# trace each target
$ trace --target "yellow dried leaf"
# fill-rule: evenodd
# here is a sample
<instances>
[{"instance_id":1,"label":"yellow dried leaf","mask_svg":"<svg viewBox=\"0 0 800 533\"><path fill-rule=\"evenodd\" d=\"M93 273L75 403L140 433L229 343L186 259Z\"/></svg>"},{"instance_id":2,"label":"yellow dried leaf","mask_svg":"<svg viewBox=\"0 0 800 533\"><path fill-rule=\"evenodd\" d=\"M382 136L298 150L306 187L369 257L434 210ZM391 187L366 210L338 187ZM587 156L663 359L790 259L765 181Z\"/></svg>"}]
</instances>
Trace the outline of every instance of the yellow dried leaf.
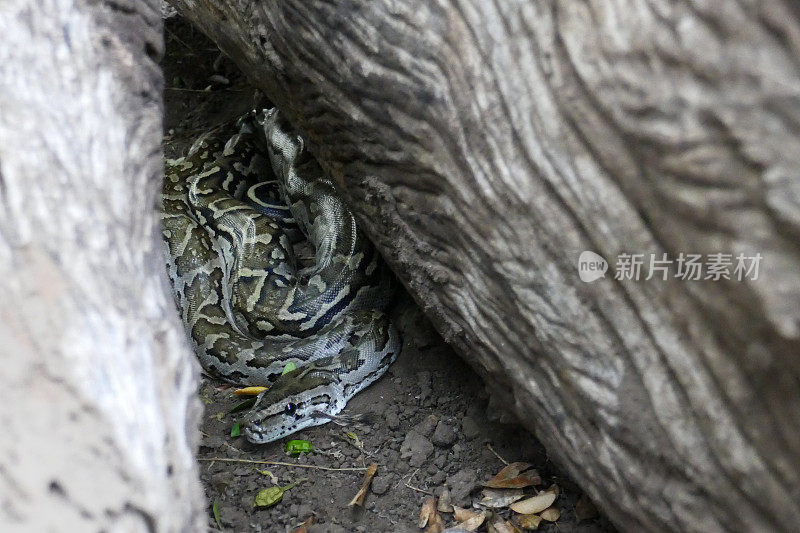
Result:
<instances>
[{"instance_id":1,"label":"yellow dried leaf","mask_svg":"<svg viewBox=\"0 0 800 533\"><path fill-rule=\"evenodd\" d=\"M292 533L308 533L308 527L316 523L316 519L313 515L307 519L296 528L294 529Z\"/></svg>"},{"instance_id":2,"label":"yellow dried leaf","mask_svg":"<svg viewBox=\"0 0 800 533\"><path fill-rule=\"evenodd\" d=\"M556 494L551 492L543 492L531 498L516 502L510 505L510 508L514 511L520 514L528 514L539 513L552 505L556 498Z\"/></svg>"},{"instance_id":3,"label":"yellow dried leaf","mask_svg":"<svg viewBox=\"0 0 800 533\"><path fill-rule=\"evenodd\" d=\"M436 498L432 497L427 497L423 502L419 517L418 526L421 529L426 527L430 519L433 515L437 514L436 507Z\"/></svg>"},{"instance_id":4,"label":"yellow dried leaf","mask_svg":"<svg viewBox=\"0 0 800 533\"><path fill-rule=\"evenodd\" d=\"M464 530L471 532L475 531L482 525L486 518L486 512L482 512L480 513L470 513L473 515L471 517L463 521L459 521L459 527Z\"/></svg>"},{"instance_id":5,"label":"yellow dried leaf","mask_svg":"<svg viewBox=\"0 0 800 533\"><path fill-rule=\"evenodd\" d=\"M451 498L449 490L445 487L438 501L437 508L439 512L449 513L453 513L453 507Z\"/></svg>"},{"instance_id":6,"label":"yellow dried leaf","mask_svg":"<svg viewBox=\"0 0 800 533\"><path fill-rule=\"evenodd\" d=\"M256 396L268 388L266 387L259 387L253 386L255 387L247 387L240 389L234 391L232 394L242 396Z\"/></svg>"},{"instance_id":7,"label":"yellow dried leaf","mask_svg":"<svg viewBox=\"0 0 800 533\"><path fill-rule=\"evenodd\" d=\"M544 520L548 521L553 522L557 521L560 517L560 512L554 507L549 507L541 512L540 516Z\"/></svg>"},{"instance_id":8,"label":"yellow dried leaf","mask_svg":"<svg viewBox=\"0 0 800 533\"><path fill-rule=\"evenodd\" d=\"M520 489L499 489L485 488L482 492L484 496L480 502L481 506L497 509L507 507L514 502L518 501L524 497L524 492Z\"/></svg>"},{"instance_id":9,"label":"yellow dried leaf","mask_svg":"<svg viewBox=\"0 0 800 533\"><path fill-rule=\"evenodd\" d=\"M374 463L369 466L365 472L365 477L361 487L357 493L348 504L349 507L358 506L363 506L363 502L372 480L378 468L378 464Z\"/></svg>"},{"instance_id":10,"label":"yellow dried leaf","mask_svg":"<svg viewBox=\"0 0 800 533\"><path fill-rule=\"evenodd\" d=\"M458 522L463 522L468 520L474 517L485 513L478 513L473 511L469 509L462 508L454 505L453 507L454 519Z\"/></svg>"},{"instance_id":11,"label":"yellow dried leaf","mask_svg":"<svg viewBox=\"0 0 800 533\"><path fill-rule=\"evenodd\" d=\"M541 484L541 479L536 470L531 470L532 464L521 462L515 462L506 466L491 479L484 483L483 486L491 488L522 488Z\"/></svg>"},{"instance_id":12,"label":"yellow dried leaf","mask_svg":"<svg viewBox=\"0 0 800 533\"><path fill-rule=\"evenodd\" d=\"M542 519L539 515L533 514L527 514L518 516L520 525L523 529L528 530L537 530Z\"/></svg>"}]
</instances>

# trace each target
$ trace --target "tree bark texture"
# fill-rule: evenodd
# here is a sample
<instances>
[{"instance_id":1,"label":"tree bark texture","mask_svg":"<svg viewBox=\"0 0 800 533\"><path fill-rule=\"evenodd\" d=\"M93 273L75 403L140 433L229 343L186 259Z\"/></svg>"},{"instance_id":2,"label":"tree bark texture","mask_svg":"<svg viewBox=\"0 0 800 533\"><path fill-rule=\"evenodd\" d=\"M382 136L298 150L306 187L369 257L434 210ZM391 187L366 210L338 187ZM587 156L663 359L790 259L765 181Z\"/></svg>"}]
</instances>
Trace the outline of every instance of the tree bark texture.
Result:
<instances>
[{"instance_id":1,"label":"tree bark texture","mask_svg":"<svg viewBox=\"0 0 800 533\"><path fill-rule=\"evenodd\" d=\"M800 182L800 9L788 1L623 0L619 1L345 0L175 0L174 5L219 44L301 131L391 265L446 338L493 383L508 404L620 527L630 531L792 531L800 521ZM594 283L580 282L576 264L583 250L593 250L611 261L622 253L666 254L761 253L764 257L757 281L614 280L613 271Z\"/></svg>"},{"instance_id":2,"label":"tree bark texture","mask_svg":"<svg viewBox=\"0 0 800 533\"><path fill-rule=\"evenodd\" d=\"M196 394L197 368L169 295L155 209L163 168L160 145L162 122L162 76L157 62L163 50L160 5L156 0L101 2L76 0L0 1L0 252L0 276L4 282L0 304L0 428L0 529L7 531L200 531L206 524L195 456L200 408Z\"/></svg>"}]
</instances>

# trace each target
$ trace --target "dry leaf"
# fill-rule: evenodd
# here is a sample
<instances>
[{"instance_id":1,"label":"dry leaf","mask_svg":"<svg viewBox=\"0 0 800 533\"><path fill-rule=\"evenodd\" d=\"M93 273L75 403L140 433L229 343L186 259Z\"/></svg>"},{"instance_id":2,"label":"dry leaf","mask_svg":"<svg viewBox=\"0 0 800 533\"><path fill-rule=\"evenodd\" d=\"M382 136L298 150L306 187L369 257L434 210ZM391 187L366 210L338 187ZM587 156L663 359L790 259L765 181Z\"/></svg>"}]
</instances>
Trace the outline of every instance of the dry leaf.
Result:
<instances>
[{"instance_id":1,"label":"dry leaf","mask_svg":"<svg viewBox=\"0 0 800 533\"><path fill-rule=\"evenodd\" d=\"M425 533L443 533L445 528L444 523L440 515L436 512L430 519Z\"/></svg>"},{"instance_id":2,"label":"dry leaf","mask_svg":"<svg viewBox=\"0 0 800 533\"><path fill-rule=\"evenodd\" d=\"M554 483L544 491L547 492L551 492L558 496L560 495L560 487L556 484Z\"/></svg>"},{"instance_id":3,"label":"dry leaf","mask_svg":"<svg viewBox=\"0 0 800 533\"><path fill-rule=\"evenodd\" d=\"M506 466L491 479L482 485L490 488L522 488L541 484L541 479L536 470L531 470L532 464L521 462L515 462Z\"/></svg>"},{"instance_id":4,"label":"dry leaf","mask_svg":"<svg viewBox=\"0 0 800 533\"><path fill-rule=\"evenodd\" d=\"M560 512L554 507L550 507L542 511L540 515L542 519L547 521L554 522L558 520L560 516Z\"/></svg>"},{"instance_id":5,"label":"dry leaf","mask_svg":"<svg viewBox=\"0 0 800 533\"><path fill-rule=\"evenodd\" d=\"M369 466L365 472L365 477L361 487L357 493L349 503L348 507L359 506L363 506L364 499L373 478L378 468L378 464L374 463Z\"/></svg>"},{"instance_id":6,"label":"dry leaf","mask_svg":"<svg viewBox=\"0 0 800 533\"><path fill-rule=\"evenodd\" d=\"M423 502L419 517L418 526L421 529L426 527L429 521L432 516L437 514L436 507L436 497L427 497Z\"/></svg>"},{"instance_id":7,"label":"dry leaf","mask_svg":"<svg viewBox=\"0 0 800 533\"><path fill-rule=\"evenodd\" d=\"M459 527L464 530L472 532L477 530L481 526L485 520L486 516L486 511L479 513L470 513L473 515L471 517L463 521L459 522Z\"/></svg>"},{"instance_id":8,"label":"dry leaf","mask_svg":"<svg viewBox=\"0 0 800 533\"><path fill-rule=\"evenodd\" d=\"M247 396L256 396L268 388L266 387L257 387L247 387L235 390L233 393L234 395Z\"/></svg>"},{"instance_id":9,"label":"dry leaf","mask_svg":"<svg viewBox=\"0 0 800 533\"><path fill-rule=\"evenodd\" d=\"M539 515L532 514L519 515L519 522L522 528L526 530L537 530L542 519Z\"/></svg>"},{"instance_id":10,"label":"dry leaf","mask_svg":"<svg viewBox=\"0 0 800 533\"><path fill-rule=\"evenodd\" d=\"M492 520L489 524L488 529L490 533L520 533L519 529L517 528L509 522L504 520L500 516L495 515Z\"/></svg>"},{"instance_id":11,"label":"dry leaf","mask_svg":"<svg viewBox=\"0 0 800 533\"><path fill-rule=\"evenodd\" d=\"M454 505L453 507L454 519L458 522L463 522L481 514L486 514L484 513L478 513L473 511L469 509L459 507Z\"/></svg>"},{"instance_id":12,"label":"dry leaf","mask_svg":"<svg viewBox=\"0 0 800 533\"><path fill-rule=\"evenodd\" d=\"M543 492L533 497L517 502L510 505L512 510L520 514L528 514L539 513L551 506L556 499L556 494L551 492Z\"/></svg>"},{"instance_id":13,"label":"dry leaf","mask_svg":"<svg viewBox=\"0 0 800 533\"><path fill-rule=\"evenodd\" d=\"M524 497L524 492L520 489L501 489L485 488L483 491L484 498L479 502L482 506L496 509L506 507Z\"/></svg>"},{"instance_id":14,"label":"dry leaf","mask_svg":"<svg viewBox=\"0 0 800 533\"><path fill-rule=\"evenodd\" d=\"M298 527L294 529L292 533L308 533L308 527L317 522L313 515L298 526Z\"/></svg>"},{"instance_id":15,"label":"dry leaf","mask_svg":"<svg viewBox=\"0 0 800 533\"><path fill-rule=\"evenodd\" d=\"M451 498L449 490L445 487L438 501L437 508L439 512L449 513L453 513L453 507Z\"/></svg>"}]
</instances>

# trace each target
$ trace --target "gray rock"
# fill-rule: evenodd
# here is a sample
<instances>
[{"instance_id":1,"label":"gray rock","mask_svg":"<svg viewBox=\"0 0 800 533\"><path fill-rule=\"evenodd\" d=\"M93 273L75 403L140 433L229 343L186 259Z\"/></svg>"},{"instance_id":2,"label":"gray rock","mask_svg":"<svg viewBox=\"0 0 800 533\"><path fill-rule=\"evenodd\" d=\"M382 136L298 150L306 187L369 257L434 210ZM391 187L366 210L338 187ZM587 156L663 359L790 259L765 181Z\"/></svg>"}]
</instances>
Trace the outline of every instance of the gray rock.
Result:
<instances>
[{"instance_id":1,"label":"gray rock","mask_svg":"<svg viewBox=\"0 0 800 533\"><path fill-rule=\"evenodd\" d=\"M467 441L475 439L480 433L480 427L477 422L474 418L468 415L462 418L462 433Z\"/></svg>"},{"instance_id":2,"label":"gray rock","mask_svg":"<svg viewBox=\"0 0 800 533\"><path fill-rule=\"evenodd\" d=\"M414 467L420 467L433 452L434 448L432 443L424 436L413 430L406 435L400 450L401 454L401 459L408 459L408 464Z\"/></svg>"},{"instance_id":3,"label":"gray rock","mask_svg":"<svg viewBox=\"0 0 800 533\"><path fill-rule=\"evenodd\" d=\"M447 478L447 484L450 489L451 497L453 503L460 505L466 502L471 492L477 483L477 478L474 472L469 469L462 469L453 475Z\"/></svg>"},{"instance_id":4,"label":"gray rock","mask_svg":"<svg viewBox=\"0 0 800 533\"><path fill-rule=\"evenodd\" d=\"M397 412L395 411L393 412L387 413L385 418L387 427L393 431L398 429L400 424L400 420Z\"/></svg>"},{"instance_id":5,"label":"gray rock","mask_svg":"<svg viewBox=\"0 0 800 533\"><path fill-rule=\"evenodd\" d=\"M457 434L452 426L441 420L437 425L432 437L432 441L434 445L444 448L451 446L457 440Z\"/></svg>"},{"instance_id":6,"label":"gray rock","mask_svg":"<svg viewBox=\"0 0 800 533\"><path fill-rule=\"evenodd\" d=\"M430 437L434 432L439 422L439 418L434 414L429 415L421 422L412 429L421 435L426 437Z\"/></svg>"},{"instance_id":7,"label":"gray rock","mask_svg":"<svg viewBox=\"0 0 800 533\"><path fill-rule=\"evenodd\" d=\"M371 489L374 494L379 495L383 495L389 490L391 482L389 476L376 476L372 482Z\"/></svg>"}]
</instances>

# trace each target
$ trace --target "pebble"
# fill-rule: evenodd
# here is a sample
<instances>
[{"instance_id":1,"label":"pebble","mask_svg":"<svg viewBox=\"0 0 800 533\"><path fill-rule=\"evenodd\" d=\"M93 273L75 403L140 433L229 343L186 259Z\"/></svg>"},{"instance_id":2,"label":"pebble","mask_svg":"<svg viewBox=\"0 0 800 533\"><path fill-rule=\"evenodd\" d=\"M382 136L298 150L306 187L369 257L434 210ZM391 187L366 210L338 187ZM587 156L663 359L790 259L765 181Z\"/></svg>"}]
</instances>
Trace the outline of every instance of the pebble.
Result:
<instances>
[{"instance_id":1,"label":"pebble","mask_svg":"<svg viewBox=\"0 0 800 533\"><path fill-rule=\"evenodd\" d=\"M460 470L453 475L447 478L447 484L450 490L452 501L456 504L460 504L464 503L477 483L477 478L475 473L470 469L465 468Z\"/></svg>"},{"instance_id":2,"label":"pebble","mask_svg":"<svg viewBox=\"0 0 800 533\"><path fill-rule=\"evenodd\" d=\"M469 441L474 439L478 436L480 432L480 428L478 424L473 417L469 416L464 416L461 421L462 429L462 434L464 435L465 439Z\"/></svg>"},{"instance_id":3,"label":"pebble","mask_svg":"<svg viewBox=\"0 0 800 533\"><path fill-rule=\"evenodd\" d=\"M421 435L426 437L430 437L434 432L439 422L439 418L434 414L429 415L421 422L412 429Z\"/></svg>"},{"instance_id":4,"label":"pebble","mask_svg":"<svg viewBox=\"0 0 800 533\"><path fill-rule=\"evenodd\" d=\"M385 494L389 490L390 484L390 478L387 476L376 476L372 482L371 489L374 494L379 495Z\"/></svg>"},{"instance_id":5,"label":"pebble","mask_svg":"<svg viewBox=\"0 0 800 533\"><path fill-rule=\"evenodd\" d=\"M439 447L445 448L453 445L457 438L457 434L452 426L441 420L436 426L432 439L433 444Z\"/></svg>"},{"instance_id":6,"label":"pebble","mask_svg":"<svg viewBox=\"0 0 800 533\"><path fill-rule=\"evenodd\" d=\"M424 436L412 430L406 436L401 447L401 459L408 459L408 464L413 467L419 467L424 464L428 457L433 453L434 449L433 444Z\"/></svg>"},{"instance_id":7,"label":"pebble","mask_svg":"<svg viewBox=\"0 0 800 533\"><path fill-rule=\"evenodd\" d=\"M385 420L388 428L393 431L398 429L400 425L400 420L397 411L386 414Z\"/></svg>"}]
</instances>

